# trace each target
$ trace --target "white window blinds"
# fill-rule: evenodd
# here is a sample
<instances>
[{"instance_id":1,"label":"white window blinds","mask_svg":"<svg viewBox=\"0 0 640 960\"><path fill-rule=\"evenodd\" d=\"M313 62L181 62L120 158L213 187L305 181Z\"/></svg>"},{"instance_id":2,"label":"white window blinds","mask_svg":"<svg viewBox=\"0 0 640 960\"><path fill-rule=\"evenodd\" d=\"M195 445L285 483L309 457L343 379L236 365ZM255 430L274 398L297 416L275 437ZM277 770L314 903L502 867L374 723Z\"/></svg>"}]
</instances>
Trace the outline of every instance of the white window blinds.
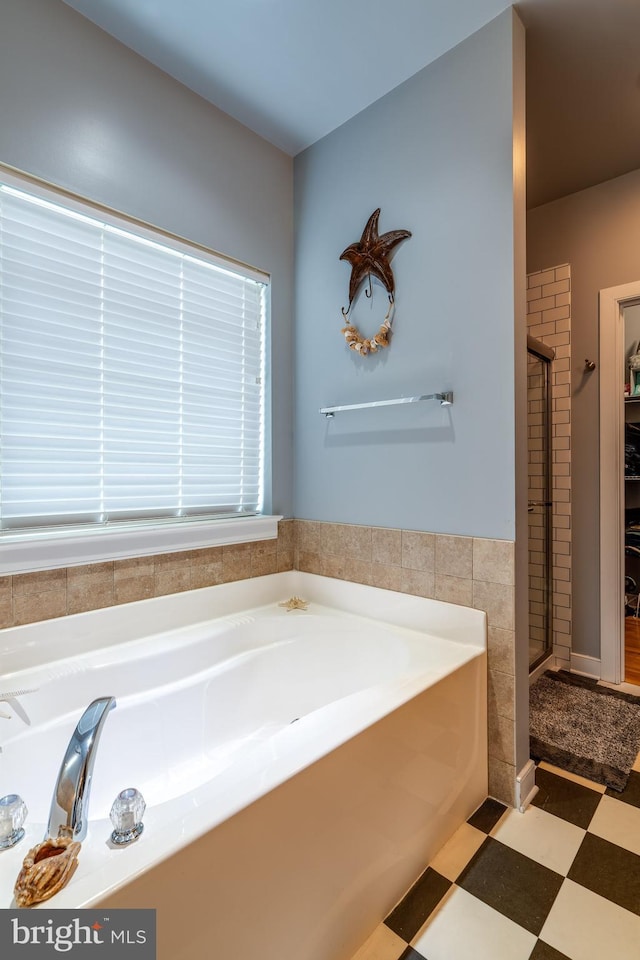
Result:
<instances>
[{"instance_id":1,"label":"white window blinds","mask_svg":"<svg viewBox=\"0 0 640 960\"><path fill-rule=\"evenodd\" d=\"M5 532L55 526L258 513L262 507L265 283L186 252L184 245L154 240L6 185L0 185L0 527Z\"/></svg>"}]
</instances>

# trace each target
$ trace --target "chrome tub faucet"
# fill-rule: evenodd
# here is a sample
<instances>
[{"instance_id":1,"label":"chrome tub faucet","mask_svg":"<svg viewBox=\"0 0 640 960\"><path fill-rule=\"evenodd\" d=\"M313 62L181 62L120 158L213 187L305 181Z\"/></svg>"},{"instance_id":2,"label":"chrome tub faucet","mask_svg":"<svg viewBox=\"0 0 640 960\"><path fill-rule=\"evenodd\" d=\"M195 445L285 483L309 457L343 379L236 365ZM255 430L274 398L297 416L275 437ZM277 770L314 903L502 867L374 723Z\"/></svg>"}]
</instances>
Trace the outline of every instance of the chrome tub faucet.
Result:
<instances>
[{"instance_id":1,"label":"chrome tub faucet","mask_svg":"<svg viewBox=\"0 0 640 960\"><path fill-rule=\"evenodd\" d=\"M112 697L103 697L93 701L83 713L70 740L56 781L45 839L61 837L67 837L81 842L86 837L88 826L88 812L93 769L98 743L108 714L116 705L116 699Z\"/></svg>"}]
</instances>

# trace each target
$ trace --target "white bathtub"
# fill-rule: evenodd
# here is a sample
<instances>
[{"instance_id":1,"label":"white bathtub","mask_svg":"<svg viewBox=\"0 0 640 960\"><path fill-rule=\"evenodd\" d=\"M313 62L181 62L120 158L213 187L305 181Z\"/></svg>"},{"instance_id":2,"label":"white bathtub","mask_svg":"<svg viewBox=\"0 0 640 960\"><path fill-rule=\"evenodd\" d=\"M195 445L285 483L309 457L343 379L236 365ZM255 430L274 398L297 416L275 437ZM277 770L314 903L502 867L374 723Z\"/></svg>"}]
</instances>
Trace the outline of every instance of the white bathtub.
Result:
<instances>
[{"instance_id":1,"label":"white bathtub","mask_svg":"<svg viewBox=\"0 0 640 960\"><path fill-rule=\"evenodd\" d=\"M97 753L89 812L90 826L75 877L46 907L143 906L158 908L159 958L246 960L341 960L349 957L441 846L486 795L486 626L481 611L292 571L1 631L1 690L39 688L19 701L31 720L0 720L0 794L20 792L30 810L25 841L0 855L0 907L11 906L13 884L26 850L42 839L58 769L71 733L84 708L97 696L115 695L118 707L108 716ZM144 834L124 850L110 847L108 812L118 790L136 785L147 799ZM311 601L308 610L288 612L277 605L294 594Z\"/></svg>"}]
</instances>

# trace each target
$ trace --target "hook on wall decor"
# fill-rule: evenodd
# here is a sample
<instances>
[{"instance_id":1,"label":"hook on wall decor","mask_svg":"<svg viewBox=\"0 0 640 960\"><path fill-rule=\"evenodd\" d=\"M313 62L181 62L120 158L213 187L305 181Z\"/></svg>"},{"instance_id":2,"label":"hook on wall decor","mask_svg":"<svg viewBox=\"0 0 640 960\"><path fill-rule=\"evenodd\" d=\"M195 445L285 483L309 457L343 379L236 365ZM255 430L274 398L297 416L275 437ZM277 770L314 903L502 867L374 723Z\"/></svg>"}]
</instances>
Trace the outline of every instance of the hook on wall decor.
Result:
<instances>
[{"instance_id":1,"label":"hook on wall decor","mask_svg":"<svg viewBox=\"0 0 640 960\"><path fill-rule=\"evenodd\" d=\"M595 370L596 368L596 362L588 359L585 359L585 372L591 372Z\"/></svg>"}]
</instances>

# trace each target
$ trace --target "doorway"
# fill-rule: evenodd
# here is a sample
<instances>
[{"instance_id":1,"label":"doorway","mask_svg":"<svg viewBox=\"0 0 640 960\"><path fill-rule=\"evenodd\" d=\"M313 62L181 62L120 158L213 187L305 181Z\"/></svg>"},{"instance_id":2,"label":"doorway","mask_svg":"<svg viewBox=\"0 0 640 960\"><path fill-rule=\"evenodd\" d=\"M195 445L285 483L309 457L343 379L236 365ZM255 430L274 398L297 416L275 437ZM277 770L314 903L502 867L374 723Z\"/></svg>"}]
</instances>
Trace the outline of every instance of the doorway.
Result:
<instances>
[{"instance_id":1,"label":"doorway","mask_svg":"<svg viewBox=\"0 0 640 960\"><path fill-rule=\"evenodd\" d=\"M636 659L640 662L640 631L636 622L627 626L625 613L633 613L633 596L640 591L632 558L627 543L634 544L633 527L640 518L640 481L636 480L633 444L625 442L632 438L640 422L640 388L636 386L635 372L629 369L629 355L637 349L640 333L636 334L633 318L640 303L640 281L600 291L600 510L601 678L617 684L634 676L633 672L626 673L625 665L628 658L630 671ZM629 636L629 652L625 655L625 631ZM636 609L640 614L640 601Z\"/></svg>"}]
</instances>

